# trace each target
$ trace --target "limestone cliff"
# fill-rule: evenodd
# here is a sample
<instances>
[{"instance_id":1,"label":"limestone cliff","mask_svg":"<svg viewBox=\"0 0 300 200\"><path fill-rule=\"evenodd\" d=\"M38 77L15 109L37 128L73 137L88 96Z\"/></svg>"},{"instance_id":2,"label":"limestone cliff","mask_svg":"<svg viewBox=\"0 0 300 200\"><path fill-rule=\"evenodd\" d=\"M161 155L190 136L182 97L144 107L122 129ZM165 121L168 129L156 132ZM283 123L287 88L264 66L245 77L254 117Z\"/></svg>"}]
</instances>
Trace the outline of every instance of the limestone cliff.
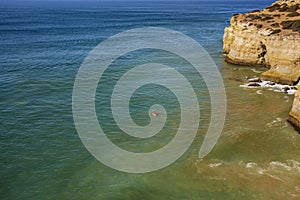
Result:
<instances>
[{"instance_id":1,"label":"limestone cliff","mask_svg":"<svg viewBox=\"0 0 300 200\"><path fill-rule=\"evenodd\" d=\"M271 6L260 11L258 10L243 14L237 14L233 16L230 22L231 25L225 28L224 39L224 44L223 51L227 54L226 59L230 63L242 65L263 66L270 68L269 70L261 75L263 79L290 85L297 83L300 76L300 0L282 0L276 2Z\"/></svg>"},{"instance_id":2,"label":"limestone cliff","mask_svg":"<svg viewBox=\"0 0 300 200\"><path fill-rule=\"evenodd\" d=\"M242 65L259 66L268 67L269 70L261 74L261 79L272 81L278 83L293 85L299 82L300 77L300 0L278 0L270 6L262 10L256 10L249 13L241 14L237 14L232 17L229 26L225 28L223 41L224 41L223 49L226 56L226 61L235 64ZM298 86L293 105L288 121L300 132L300 82Z\"/></svg>"},{"instance_id":3,"label":"limestone cliff","mask_svg":"<svg viewBox=\"0 0 300 200\"><path fill-rule=\"evenodd\" d=\"M295 95L294 101L293 103L292 110L290 111L288 120L295 128L297 130L300 132L300 90L298 89ZM298 88L300 88L300 84L298 84Z\"/></svg>"}]
</instances>

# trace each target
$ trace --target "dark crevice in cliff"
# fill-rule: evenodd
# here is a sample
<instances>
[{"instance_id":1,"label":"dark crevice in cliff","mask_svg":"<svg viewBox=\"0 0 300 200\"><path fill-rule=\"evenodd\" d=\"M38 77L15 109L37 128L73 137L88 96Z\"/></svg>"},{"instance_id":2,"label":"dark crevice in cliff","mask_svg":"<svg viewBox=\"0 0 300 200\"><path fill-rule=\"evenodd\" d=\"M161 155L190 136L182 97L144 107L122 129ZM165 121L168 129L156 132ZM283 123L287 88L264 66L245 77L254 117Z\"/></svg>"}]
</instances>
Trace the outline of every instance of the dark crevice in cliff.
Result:
<instances>
[{"instance_id":1,"label":"dark crevice in cliff","mask_svg":"<svg viewBox=\"0 0 300 200\"><path fill-rule=\"evenodd\" d=\"M300 77L298 77L297 81L293 82L293 85L297 85L300 81Z\"/></svg>"},{"instance_id":2,"label":"dark crevice in cliff","mask_svg":"<svg viewBox=\"0 0 300 200\"><path fill-rule=\"evenodd\" d=\"M266 45L262 42L260 42L260 46L259 49L261 50L259 54L258 55L259 60L259 64L262 65L266 66L266 62L265 55L267 54L267 50Z\"/></svg>"}]
</instances>

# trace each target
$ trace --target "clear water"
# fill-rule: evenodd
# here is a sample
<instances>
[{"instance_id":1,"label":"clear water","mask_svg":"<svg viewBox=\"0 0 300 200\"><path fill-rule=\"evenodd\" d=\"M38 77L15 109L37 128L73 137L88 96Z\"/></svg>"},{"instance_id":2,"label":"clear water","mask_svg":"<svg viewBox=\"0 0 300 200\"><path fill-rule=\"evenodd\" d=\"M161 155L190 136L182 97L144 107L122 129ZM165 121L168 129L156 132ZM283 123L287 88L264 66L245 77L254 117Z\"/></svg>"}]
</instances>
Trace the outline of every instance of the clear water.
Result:
<instances>
[{"instance_id":1,"label":"clear water","mask_svg":"<svg viewBox=\"0 0 300 200\"><path fill-rule=\"evenodd\" d=\"M245 77L252 77L260 75L253 68L234 66L225 63L222 53L222 42L223 30L232 14L262 8L272 1L260 1L204 1L106 2L0 2L0 64L0 110L0 199L7 199L300 199L300 137L286 121L293 100L292 96L266 90L249 89L238 87L245 82ZM221 70L226 87L228 106L226 122L221 138L212 152L203 161L196 158L210 118L210 100L202 79L197 78L189 67L174 61L174 66L178 65L183 66L182 71L195 87L201 109L201 125L196 139L191 147L180 159L170 166L159 171L146 174L128 174L116 171L103 165L91 156L84 147L77 134L72 117L72 89L75 77L82 61L95 46L108 37L127 29L154 26L169 28L183 32L197 41L207 50ZM139 89L132 100L133 118L141 125L148 124L147 108L155 102L160 101L171 115L163 134L157 136L156 140L142 143L137 140L129 140L115 127L110 115L107 101L96 100L98 117L109 134L110 139L122 147L134 151L151 151L167 143L172 137L179 123L178 105L168 90L154 86ZM97 93L97 97L107 97L111 89L111 85L123 72L117 66L131 66L130 62L137 57L142 63L151 59L172 61L168 54L148 52L145 57L142 53L131 54L115 63L115 67L107 72L107 78L103 80L104 86L97 88L104 93Z\"/></svg>"}]
</instances>

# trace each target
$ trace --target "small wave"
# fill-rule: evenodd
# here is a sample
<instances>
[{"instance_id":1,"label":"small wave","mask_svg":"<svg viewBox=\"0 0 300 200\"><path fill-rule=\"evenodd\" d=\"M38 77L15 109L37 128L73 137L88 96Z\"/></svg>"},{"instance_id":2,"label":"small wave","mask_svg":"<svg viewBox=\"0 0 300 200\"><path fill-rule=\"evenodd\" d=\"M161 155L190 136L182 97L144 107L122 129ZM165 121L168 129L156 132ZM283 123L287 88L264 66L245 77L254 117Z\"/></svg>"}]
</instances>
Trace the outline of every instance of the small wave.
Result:
<instances>
[{"instance_id":1,"label":"small wave","mask_svg":"<svg viewBox=\"0 0 300 200\"><path fill-rule=\"evenodd\" d=\"M262 72L263 71L259 71L255 69L250 69L255 73L261 74Z\"/></svg>"},{"instance_id":2,"label":"small wave","mask_svg":"<svg viewBox=\"0 0 300 200\"><path fill-rule=\"evenodd\" d=\"M225 181L227 179L223 177L211 177L213 176L209 177L210 180L223 181Z\"/></svg>"},{"instance_id":3,"label":"small wave","mask_svg":"<svg viewBox=\"0 0 300 200\"><path fill-rule=\"evenodd\" d=\"M266 170L260 169L258 170L258 174L264 174Z\"/></svg>"},{"instance_id":4,"label":"small wave","mask_svg":"<svg viewBox=\"0 0 300 200\"><path fill-rule=\"evenodd\" d=\"M282 121L282 119L281 118L277 118L271 122L266 124L268 127L272 127L273 126L277 123Z\"/></svg>"},{"instance_id":5,"label":"small wave","mask_svg":"<svg viewBox=\"0 0 300 200\"><path fill-rule=\"evenodd\" d=\"M282 183L286 183L286 181L285 181L279 177L275 175L273 175L269 173L263 173L268 176L269 176L269 177L282 182Z\"/></svg>"},{"instance_id":6,"label":"small wave","mask_svg":"<svg viewBox=\"0 0 300 200\"><path fill-rule=\"evenodd\" d=\"M258 166L258 164L254 162L252 162L244 163L242 160L241 162L240 160L239 165L246 168L253 168Z\"/></svg>"},{"instance_id":7,"label":"small wave","mask_svg":"<svg viewBox=\"0 0 300 200\"><path fill-rule=\"evenodd\" d=\"M284 169L288 171L294 170L298 170L300 173L300 162L293 160L287 160L285 164L285 162L276 161L272 161L269 163L270 167L275 168L279 168Z\"/></svg>"},{"instance_id":8,"label":"small wave","mask_svg":"<svg viewBox=\"0 0 300 200\"><path fill-rule=\"evenodd\" d=\"M27 101L17 101L16 104L19 105L26 105L30 103Z\"/></svg>"},{"instance_id":9,"label":"small wave","mask_svg":"<svg viewBox=\"0 0 300 200\"><path fill-rule=\"evenodd\" d=\"M261 92L263 91L259 90L257 91L256 92L256 93L261 95L263 93Z\"/></svg>"},{"instance_id":10,"label":"small wave","mask_svg":"<svg viewBox=\"0 0 300 200\"><path fill-rule=\"evenodd\" d=\"M246 164L245 167L248 168L252 168L257 166L257 163L253 162L250 162Z\"/></svg>"},{"instance_id":11,"label":"small wave","mask_svg":"<svg viewBox=\"0 0 300 200\"><path fill-rule=\"evenodd\" d=\"M212 168L221 166L223 164L221 163L212 163L208 165L208 166Z\"/></svg>"},{"instance_id":12,"label":"small wave","mask_svg":"<svg viewBox=\"0 0 300 200\"><path fill-rule=\"evenodd\" d=\"M274 177L271 178L279 179L277 178L279 177L275 178L275 176L276 175L271 175L270 173L275 170L275 171L280 170L292 171L295 170L299 172L300 172L300 162L295 160L286 160L286 162L274 161L268 162L270 163L266 166L259 166L257 163L253 162L244 163L243 161L240 161L239 165L243 166L243 167L248 169L252 168L256 169L258 174L263 175L274 176Z\"/></svg>"}]
</instances>

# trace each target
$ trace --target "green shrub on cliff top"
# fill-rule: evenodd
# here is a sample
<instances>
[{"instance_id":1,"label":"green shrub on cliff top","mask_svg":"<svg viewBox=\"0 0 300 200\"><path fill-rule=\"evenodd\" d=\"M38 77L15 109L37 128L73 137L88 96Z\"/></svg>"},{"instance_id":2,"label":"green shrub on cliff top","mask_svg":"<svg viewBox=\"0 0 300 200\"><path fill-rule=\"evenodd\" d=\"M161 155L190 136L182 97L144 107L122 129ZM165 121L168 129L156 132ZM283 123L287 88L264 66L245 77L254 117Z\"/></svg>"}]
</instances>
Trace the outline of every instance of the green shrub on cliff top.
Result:
<instances>
[{"instance_id":1,"label":"green shrub on cliff top","mask_svg":"<svg viewBox=\"0 0 300 200\"><path fill-rule=\"evenodd\" d=\"M276 29L272 31L271 35L274 34L280 33L282 31L280 29Z\"/></svg>"},{"instance_id":2,"label":"green shrub on cliff top","mask_svg":"<svg viewBox=\"0 0 300 200\"><path fill-rule=\"evenodd\" d=\"M263 27L263 25L262 24L258 24L255 26L259 29Z\"/></svg>"},{"instance_id":3,"label":"green shrub on cliff top","mask_svg":"<svg viewBox=\"0 0 300 200\"><path fill-rule=\"evenodd\" d=\"M291 30L300 32L300 20L287 20L289 21L284 21L280 23L283 29L289 29Z\"/></svg>"},{"instance_id":4,"label":"green shrub on cliff top","mask_svg":"<svg viewBox=\"0 0 300 200\"><path fill-rule=\"evenodd\" d=\"M257 9L255 10L253 10L249 13L254 13L259 12L261 11Z\"/></svg>"},{"instance_id":5,"label":"green shrub on cliff top","mask_svg":"<svg viewBox=\"0 0 300 200\"><path fill-rule=\"evenodd\" d=\"M281 5L277 4L275 4L266 8L268 10L271 12L277 11L282 12L294 12L298 10L299 8L300 10L300 6L299 5L295 5L288 7L289 6L285 3Z\"/></svg>"},{"instance_id":6,"label":"green shrub on cliff top","mask_svg":"<svg viewBox=\"0 0 300 200\"><path fill-rule=\"evenodd\" d=\"M271 16L267 16L263 18L262 17L261 21L265 21L273 19L275 19Z\"/></svg>"},{"instance_id":7,"label":"green shrub on cliff top","mask_svg":"<svg viewBox=\"0 0 300 200\"><path fill-rule=\"evenodd\" d=\"M296 12L299 8L300 10L300 5L295 5L290 7L286 10L289 12Z\"/></svg>"},{"instance_id":8,"label":"green shrub on cliff top","mask_svg":"<svg viewBox=\"0 0 300 200\"><path fill-rule=\"evenodd\" d=\"M255 14L251 14L246 17L249 18L252 20L262 19L261 18L261 16Z\"/></svg>"},{"instance_id":9,"label":"green shrub on cliff top","mask_svg":"<svg viewBox=\"0 0 300 200\"><path fill-rule=\"evenodd\" d=\"M266 8L267 9L271 12L276 11L274 10L279 10L281 6L279 4L275 4Z\"/></svg>"},{"instance_id":10,"label":"green shrub on cliff top","mask_svg":"<svg viewBox=\"0 0 300 200\"><path fill-rule=\"evenodd\" d=\"M274 23L270 25L273 27L280 27L279 23Z\"/></svg>"},{"instance_id":11,"label":"green shrub on cliff top","mask_svg":"<svg viewBox=\"0 0 300 200\"><path fill-rule=\"evenodd\" d=\"M293 17L300 16L300 13L296 12L291 12L293 13L290 13L286 16L289 17Z\"/></svg>"}]
</instances>

